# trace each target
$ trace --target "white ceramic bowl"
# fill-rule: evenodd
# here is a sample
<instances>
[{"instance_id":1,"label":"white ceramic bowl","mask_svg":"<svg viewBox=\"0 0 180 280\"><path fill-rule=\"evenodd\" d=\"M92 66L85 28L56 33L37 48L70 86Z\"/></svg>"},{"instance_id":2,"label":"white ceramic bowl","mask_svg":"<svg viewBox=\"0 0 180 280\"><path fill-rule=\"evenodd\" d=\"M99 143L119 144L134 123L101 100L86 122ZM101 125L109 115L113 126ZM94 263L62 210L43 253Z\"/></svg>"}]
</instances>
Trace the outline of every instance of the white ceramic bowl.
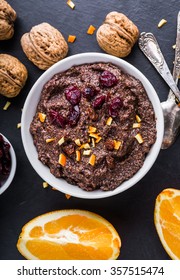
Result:
<instances>
[{"instance_id":1,"label":"white ceramic bowl","mask_svg":"<svg viewBox=\"0 0 180 280\"><path fill-rule=\"evenodd\" d=\"M61 192L69 194L75 197L91 199L103 198L115 195L122 192L136 184L147 173L154 163L159 153L162 141L164 129L164 123L162 111L159 99L153 87L144 75L136 68L124 60L106 54L96 53L83 53L68 57L57 63L50 68L45 72L41 76L34 85L29 93L24 106L22 116L21 127L22 139L25 151L30 162L38 174L47 182ZM110 62L120 67L121 69L139 79L143 84L146 90L155 112L157 123L157 139L146 158L142 167L132 178L124 182L113 191L107 191L97 190L90 192L81 189L77 186L72 185L68 183L63 179L58 179L51 174L49 168L45 166L39 161L36 149L33 143L32 137L29 131L30 124L35 114L37 105L40 98L42 88L45 83L52 78L54 74L67 70L72 66L87 63L93 63L95 62Z\"/></svg>"},{"instance_id":2,"label":"white ceramic bowl","mask_svg":"<svg viewBox=\"0 0 180 280\"><path fill-rule=\"evenodd\" d=\"M11 168L10 173L6 180L3 183L2 181L2 186L0 188L0 195L9 187L14 177L16 169L16 156L13 148L12 145L6 137L1 133L0 133L3 137L3 138L6 142L10 144L10 150L9 150L11 158Z\"/></svg>"}]
</instances>

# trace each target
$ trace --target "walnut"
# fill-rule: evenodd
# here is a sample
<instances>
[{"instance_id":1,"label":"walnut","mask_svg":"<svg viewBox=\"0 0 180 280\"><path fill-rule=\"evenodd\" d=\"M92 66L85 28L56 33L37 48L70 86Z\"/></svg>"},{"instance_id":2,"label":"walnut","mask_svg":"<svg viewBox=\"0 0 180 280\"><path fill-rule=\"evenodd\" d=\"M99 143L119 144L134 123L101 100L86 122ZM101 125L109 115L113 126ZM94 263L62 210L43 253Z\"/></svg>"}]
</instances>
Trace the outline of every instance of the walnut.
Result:
<instances>
[{"instance_id":1,"label":"walnut","mask_svg":"<svg viewBox=\"0 0 180 280\"><path fill-rule=\"evenodd\" d=\"M10 98L18 95L25 84L28 75L26 67L16 58L10 55L6 54L0 54L0 94Z\"/></svg>"},{"instance_id":2,"label":"walnut","mask_svg":"<svg viewBox=\"0 0 180 280\"><path fill-rule=\"evenodd\" d=\"M0 2L0 40L7 40L11 38L14 34L14 22L16 18L16 13L15 11L6 1L2 0Z\"/></svg>"},{"instance_id":3,"label":"walnut","mask_svg":"<svg viewBox=\"0 0 180 280\"><path fill-rule=\"evenodd\" d=\"M110 12L106 17L104 23L98 28L96 36L97 36L97 41L100 47L106 52L112 55L119 57L124 57L128 55L131 51L132 48L137 40L139 35L139 31L136 25L123 14L122 13L114 12Z\"/></svg>"},{"instance_id":4,"label":"walnut","mask_svg":"<svg viewBox=\"0 0 180 280\"><path fill-rule=\"evenodd\" d=\"M43 70L45 70L66 56L68 51L68 46L64 38L60 32L55 28L49 24L47 23L42 23L33 27L32 28L29 33L25 33L22 37L21 40L21 44L24 52L27 56L29 60L33 62L36 66Z\"/></svg>"}]
</instances>

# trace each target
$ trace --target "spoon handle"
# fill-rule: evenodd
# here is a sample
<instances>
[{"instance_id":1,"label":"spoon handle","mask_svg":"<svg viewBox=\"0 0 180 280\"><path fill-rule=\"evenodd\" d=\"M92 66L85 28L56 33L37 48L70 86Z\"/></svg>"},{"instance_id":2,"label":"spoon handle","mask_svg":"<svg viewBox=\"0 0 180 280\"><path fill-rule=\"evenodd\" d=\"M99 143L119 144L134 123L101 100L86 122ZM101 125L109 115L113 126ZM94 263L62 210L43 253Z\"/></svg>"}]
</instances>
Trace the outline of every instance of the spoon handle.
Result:
<instances>
[{"instance_id":1,"label":"spoon handle","mask_svg":"<svg viewBox=\"0 0 180 280\"><path fill-rule=\"evenodd\" d=\"M173 77L176 84L178 83L178 81L180 73L180 10L177 17L177 34L176 41L175 54L175 58L173 72ZM169 98L173 98L174 96L173 92L170 90L168 97Z\"/></svg>"},{"instance_id":2,"label":"spoon handle","mask_svg":"<svg viewBox=\"0 0 180 280\"><path fill-rule=\"evenodd\" d=\"M153 34L151 33L142 32L140 35L139 42L139 46L142 51L150 61L159 73L169 86L175 95L178 100L180 100L180 92L173 78L165 60L159 46L157 41Z\"/></svg>"}]
</instances>

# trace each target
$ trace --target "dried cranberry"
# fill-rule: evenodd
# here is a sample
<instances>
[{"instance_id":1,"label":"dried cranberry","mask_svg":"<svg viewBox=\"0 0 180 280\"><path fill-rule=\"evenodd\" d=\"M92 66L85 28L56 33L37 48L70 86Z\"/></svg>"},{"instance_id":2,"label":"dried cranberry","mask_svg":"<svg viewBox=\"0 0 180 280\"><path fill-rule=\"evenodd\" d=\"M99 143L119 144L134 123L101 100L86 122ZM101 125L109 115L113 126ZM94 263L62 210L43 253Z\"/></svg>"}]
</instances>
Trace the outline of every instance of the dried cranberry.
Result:
<instances>
[{"instance_id":1,"label":"dried cranberry","mask_svg":"<svg viewBox=\"0 0 180 280\"><path fill-rule=\"evenodd\" d=\"M96 109L100 109L104 103L106 99L106 96L104 95L102 95L98 97L93 101L92 106Z\"/></svg>"},{"instance_id":2,"label":"dried cranberry","mask_svg":"<svg viewBox=\"0 0 180 280\"><path fill-rule=\"evenodd\" d=\"M72 127L76 125L78 121L80 116L80 112L79 107L77 104L76 106L72 107L74 106L71 107L69 112L68 119L68 124Z\"/></svg>"},{"instance_id":3,"label":"dried cranberry","mask_svg":"<svg viewBox=\"0 0 180 280\"><path fill-rule=\"evenodd\" d=\"M109 104L109 108L108 112L109 110L109 115L112 117L116 117L118 114L119 110L122 106L123 105L122 101L119 97L115 97L111 102L110 106Z\"/></svg>"},{"instance_id":4,"label":"dried cranberry","mask_svg":"<svg viewBox=\"0 0 180 280\"><path fill-rule=\"evenodd\" d=\"M70 87L66 88L65 93L66 98L72 105L76 105L79 104L81 97L81 93L79 89L75 86L68 86Z\"/></svg>"},{"instance_id":5,"label":"dried cranberry","mask_svg":"<svg viewBox=\"0 0 180 280\"><path fill-rule=\"evenodd\" d=\"M5 141L2 135L0 135L0 185L1 187L1 182L5 179L6 179L10 172L11 166L10 148L10 144Z\"/></svg>"},{"instance_id":6,"label":"dried cranberry","mask_svg":"<svg viewBox=\"0 0 180 280\"><path fill-rule=\"evenodd\" d=\"M83 95L86 99L91 100L97 93L97 92L94 88L90 87L89 87L85 88L85 89L83 93Z\"/></svg>"},{"instance_id":7,"label":"dried cranberry","mask_svg":"<svg viewBox=\"0 0 180 280\"><path fill-rule=\"evenodd\" d=\"M99 79L101 85L105 87L111 87L117 84L118 81L115 75L109 71L103 71L100 76Z\"/></svg>"},{"instance_id":8,"label":"dried cranberry","mask_svg":"<svg viewBox=\"0 0 180 280\"><path fill-rule=\"evenodd\" d=\"M66 118L59 113L59 112L53 110L52 109L49 113L51 121L52 124L56 124L58 126L64 128L67 122Z\"/></svg>"}]
</instances>

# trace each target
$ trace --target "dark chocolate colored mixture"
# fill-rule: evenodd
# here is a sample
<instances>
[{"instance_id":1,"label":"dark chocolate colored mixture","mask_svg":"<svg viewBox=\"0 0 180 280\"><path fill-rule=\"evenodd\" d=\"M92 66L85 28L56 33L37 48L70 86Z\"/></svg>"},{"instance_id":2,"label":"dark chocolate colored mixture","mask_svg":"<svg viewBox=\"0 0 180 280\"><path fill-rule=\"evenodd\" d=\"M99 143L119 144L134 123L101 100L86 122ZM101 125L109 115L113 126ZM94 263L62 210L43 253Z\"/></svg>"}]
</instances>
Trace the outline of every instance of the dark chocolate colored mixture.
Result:
<instances>
[{"instance_id":1,"label":"dark chocolate colored mixture","mask_svg":"<svg viewBox=\"0 0 180 280\"><path fill-rule=\"evenodd\" d=\"M156 139L156 123L154 111L144 88L139 80L125 73L115 65L108 63L96 63L92 64L86 64L72 67L65 72L57 74L48 81L43 88L36 114L31 124L30 129L38 154L39 160L50 168L51 173L55 176L64 178L67 182L77 185L84 190L91 191L97 189L108 190L112 190L116 188L124 181L132 177L142 166L146 156Z\"/></svg>"}]
</instances>

